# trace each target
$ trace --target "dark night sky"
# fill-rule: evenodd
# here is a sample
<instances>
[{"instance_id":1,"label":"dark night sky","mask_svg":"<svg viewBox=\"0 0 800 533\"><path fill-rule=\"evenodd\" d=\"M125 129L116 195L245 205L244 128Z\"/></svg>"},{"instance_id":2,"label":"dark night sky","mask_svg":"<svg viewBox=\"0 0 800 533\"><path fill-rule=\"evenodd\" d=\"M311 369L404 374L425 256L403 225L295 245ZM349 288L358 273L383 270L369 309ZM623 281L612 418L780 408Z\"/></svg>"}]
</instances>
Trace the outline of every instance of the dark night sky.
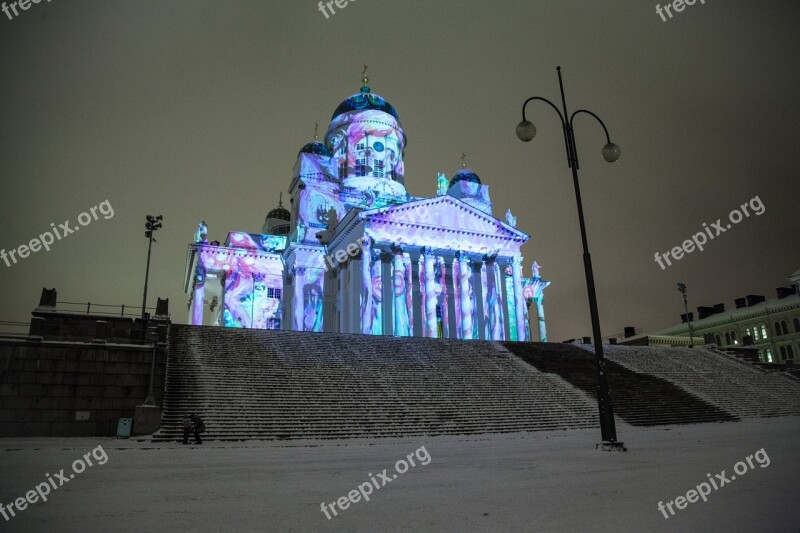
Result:
<instances>
[{"instance_id":1,"label":"dark night sky","mask_svg":"<svg viewBox=\"0 0 800 533\"><path fill-rule=\"evenodd\" d=\"M315 121L324 129L338 103L358 90L362 63L370 64L370 86L396 107L408 136L405 183L412 196L433 196L437 172L456 173L461 151L489 188L498 218L509 208L518 216L518 227L533 236L524 249L526 276L535 258L551 283L545 302L551 341L590 333L574 194L557 119L550 108L533 103L528 112L540 132L532 144L519 143L514 133L524 98L535 95L558 99L556 65L563 66L569 107L590 109L603 118L624 155L611 166L599 156L604 140L600 126L584 116L576 125L585 211L596 275L603 335L618 333L626 324L653 330L672 325L683 310L675 281L689 284L691 305L711 305L753 292L772 296L788 274L800 268L797 168L800 164L795 128L800 121L797 24L800 6L796 1L706 0L662 23L652 1L409 1L357 0L326 21L314 1L189 1L85 2L54 0L33 5L12 21L0 12L0 202L1 248L12 249L108 198L116 216L99 220L9 268L0 262L3 304L0 320L27 320L43 286L58 288L60 300L136 305L140 304L147 245L142 231L145 213L165 215L154 250L150 296L170 297L173 320L185 322L188 297L181 292L186 250L200 219L207 220L211 239L224 240L227 230L259 231L266 212L277 204L279 190L287 190L297 150L312 137ZM655 263L653 253L668 250L757 195L766 207L765 214L747 219L664 271Z\"/></svg>"}]
</instances>

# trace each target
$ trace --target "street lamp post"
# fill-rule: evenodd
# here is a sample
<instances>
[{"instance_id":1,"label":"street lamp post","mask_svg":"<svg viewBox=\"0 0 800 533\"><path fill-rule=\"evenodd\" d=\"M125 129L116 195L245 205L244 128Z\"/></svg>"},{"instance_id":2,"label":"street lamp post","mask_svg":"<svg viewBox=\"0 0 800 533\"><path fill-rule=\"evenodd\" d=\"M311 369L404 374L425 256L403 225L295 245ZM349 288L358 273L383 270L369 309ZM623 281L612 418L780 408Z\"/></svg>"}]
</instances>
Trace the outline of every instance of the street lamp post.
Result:
<instances>
[{"instance_id":1,"label":"street lamp post","mask_svg":"<svg viewBox=\"0 0 800 533\"><path fill-rule=\"evenodd\" d=\"M687 292L687 288L685 284L681 282L677 283L679 293L680 292L683 296L683 300L685 309L685 314L688 325L690 338L689 341L689 347L692 348L694 347L693 342L693 334L692 321L688 311Z\"/></svg>"},{"instance_id":2,"label":"street lamp post","mask_svg":"<svg viewBox=\"0 0 800 533\"><path fill-rule=\"evenodd\" d=\"M617 441L611 394L606 372L593 272L586 232L578 175L579 163L573 129L573 122L576 115L583 113L594 117L604 129L607 143L602 150L602 157L608 162L614 162L620 157L621 152L618 146L611 142L606 126L598 116L589 110L581 109L569 116L566 103L560 65L557 69L558 74L563 115L556 105L542 97L531 97L524 102L522 110L522 120L516 128L517 137L524 142L530 142L536 135L536 128L526 117L526 107L529 102L539 100L549 104L556 112L561 120L569 168L572 170L583 249L583 256L596 358L598 378L598 404L602 439L604 448L609 449L625 450L623 443Z\"/></svg>"},{"instance_id":3,"label":"street lamp post","mask_svg":"<svg viewBox=\"0 0 800 533\"><path fill-rule=\"evenodd\" d=\"M156 242L153 236L153 233L162 227L163 216L161 215L156 216L146 215L146 229L145 236L149 239L146 272L144 287L142 310L142 319L146 318L146 304L148 285L152 243Z\"/></svg>"}]
</instances>

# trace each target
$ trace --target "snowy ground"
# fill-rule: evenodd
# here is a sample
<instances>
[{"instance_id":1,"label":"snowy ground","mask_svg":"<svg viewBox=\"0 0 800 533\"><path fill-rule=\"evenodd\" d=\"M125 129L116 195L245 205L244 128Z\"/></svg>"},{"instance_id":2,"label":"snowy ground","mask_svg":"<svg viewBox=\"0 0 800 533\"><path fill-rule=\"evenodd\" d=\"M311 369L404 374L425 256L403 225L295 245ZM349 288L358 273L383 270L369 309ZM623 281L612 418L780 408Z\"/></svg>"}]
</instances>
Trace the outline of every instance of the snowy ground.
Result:
<instances>
[{"instance_id":1,"label":"snowy ground","mask_svg":"<svg viewBox=\"0 0 800 533\"><path fill-rule=\"evenodd\" d=\"M104 465L94 465L49 495L47 502L36 502L7 522L0 517L0 531L471 531L800 531L800 417L641 430L620 424L619 432L629 449L627 453L594 451L598 430L534 433L479 437L433 437L364 441L216 444L199 446L163 445L111 439L0 439L0 502L8 504L63 468L68 476L74 461L101 444L109 459ZM656 505L676 498L724 469L730 479L735 464L763 447L770 460L769 467L755 467L708 496L666 520ZM397 461L423 446L431 457L428 465L419 464L370 495L370 501L359 500L328 521L320 509L321 502L333 502L386 468L390 477Z\"/></svg>"}]
</instances>

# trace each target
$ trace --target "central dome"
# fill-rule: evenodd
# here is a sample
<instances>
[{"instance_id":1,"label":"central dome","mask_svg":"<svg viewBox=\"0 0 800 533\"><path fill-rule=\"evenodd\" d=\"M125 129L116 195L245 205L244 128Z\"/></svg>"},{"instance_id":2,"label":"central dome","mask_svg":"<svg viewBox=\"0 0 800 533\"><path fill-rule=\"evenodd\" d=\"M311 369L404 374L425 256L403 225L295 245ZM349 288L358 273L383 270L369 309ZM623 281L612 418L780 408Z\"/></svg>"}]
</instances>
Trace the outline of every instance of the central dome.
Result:
<instances>
[{"instance_id":1,"label":"central dome","mask_svg":"<svg viewBox=\"0 0 800 533\"><path fill-rule=\"evenodd\" d=\"M392 116L399 121L399 117L393 106L382 97L376 94L371 93L368 87L364 87L361 92L350 97L341 103L337 108L332 117L332 121L342 114L352 111L375 110L382 111Z\"/></svg>"},{"instance_id":2,"label":"central dome","mask_svg":"<svg viewBox=\"0 0 800 533\"><path fill-rule=\"evenodd\" d=\"M459 182L464 181L475 183L479 185L481 184L480 178L471 170L467 168L462 168L459 172L454 175L449 184L452 188L452 186Z\"/></svg>"}]
</instances>

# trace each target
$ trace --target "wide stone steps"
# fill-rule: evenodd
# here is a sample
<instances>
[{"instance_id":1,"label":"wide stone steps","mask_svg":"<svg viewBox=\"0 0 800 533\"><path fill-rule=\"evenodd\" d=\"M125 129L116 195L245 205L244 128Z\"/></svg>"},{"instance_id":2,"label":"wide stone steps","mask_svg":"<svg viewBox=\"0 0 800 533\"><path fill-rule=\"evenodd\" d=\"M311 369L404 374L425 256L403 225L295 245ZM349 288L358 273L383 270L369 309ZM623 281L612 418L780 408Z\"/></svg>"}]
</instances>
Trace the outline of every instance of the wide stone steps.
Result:
<instances>
[{"instance_id":1,"label":"wide stone steps","mask_svg":"<svg viewBox=\"0 0 800 533\"><path fill-rule=\"evenodd\" d=\"M594 353L569 345L383 337L171 326L162 425L154 440L180 440L183 417L193 411L204 418L207 428L205 440L352 438L452 434L458 435L598 427ZM628 350L609 347L607 365L616 415L632 425L681 424L736 420L743 416L780 416L797 412L799 384L724 356L698 349L661 352L652 348Z\"/></svg>"},{"instance_id":2,"label":"wide stone steps","mask_svg":"<svg viewBox=\"0 0 800 533\"><path fill-rule=\"evenodd\" d=\"M162 429L153 437L157 440L180 439L183 417L193 411L204 417L209 439L272 439L376 437L433 434L473 434L597 427L596 404L570 385L536 371L495 343L323 334L171 326Z\"/></svg>"}]
</instances>

